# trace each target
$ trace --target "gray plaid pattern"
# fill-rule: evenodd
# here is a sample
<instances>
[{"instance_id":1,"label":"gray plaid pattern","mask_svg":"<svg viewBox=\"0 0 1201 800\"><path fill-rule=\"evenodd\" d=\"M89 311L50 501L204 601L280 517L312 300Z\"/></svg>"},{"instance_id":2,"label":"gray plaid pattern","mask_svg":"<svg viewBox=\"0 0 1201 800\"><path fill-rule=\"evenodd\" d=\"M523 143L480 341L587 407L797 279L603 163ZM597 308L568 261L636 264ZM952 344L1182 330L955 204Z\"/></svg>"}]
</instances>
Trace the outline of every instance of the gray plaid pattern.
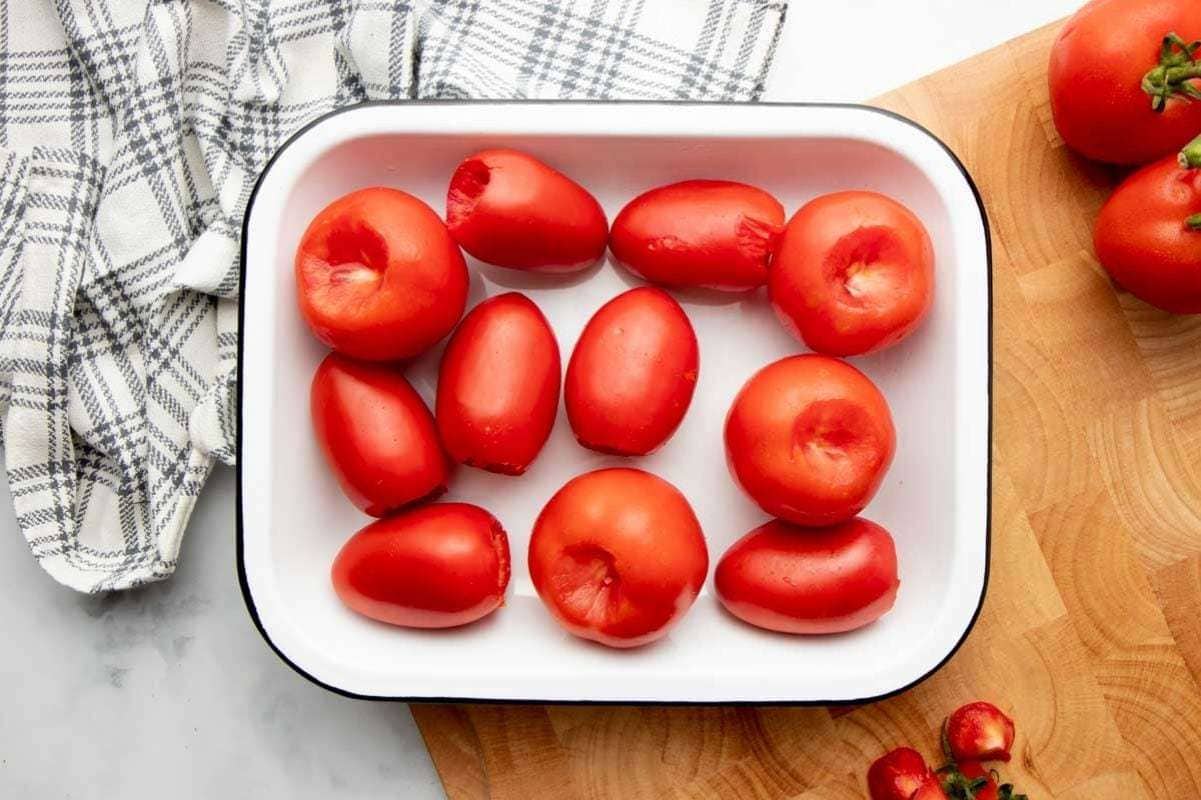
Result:
<instances>
[{"instance_id":1,"label":"gray plaid pattern","mask_svg":"<svg viewBox=\"0 0 1201 800\"><path fill-rule=\"evenodd\" d=\"M235 381L240 227L245 204L261 167L289 134L320 113L363 100L422 98L618 98L756 100L760 95L786 10L784 0L124 0L10 0L0 5L0 397L7 472L20 525L36 559L57 580L83 592L120 589L163 578L174 570L185 523L214 461L233 462L236 437Z\"/></svg>"}]
</instances>

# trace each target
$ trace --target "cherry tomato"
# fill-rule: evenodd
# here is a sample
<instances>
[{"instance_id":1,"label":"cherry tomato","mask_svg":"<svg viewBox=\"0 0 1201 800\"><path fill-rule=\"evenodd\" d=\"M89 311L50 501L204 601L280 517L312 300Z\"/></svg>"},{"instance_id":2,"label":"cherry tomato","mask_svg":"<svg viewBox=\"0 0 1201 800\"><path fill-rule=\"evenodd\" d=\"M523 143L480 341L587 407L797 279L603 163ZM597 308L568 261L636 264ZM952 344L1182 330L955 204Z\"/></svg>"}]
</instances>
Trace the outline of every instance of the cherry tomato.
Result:
<instances>
[{"instance_id":1,"label":"cherry tomato","mask_svg":"<svg viewBox=\"0 0 1201 800\"><path fill-rule=\"evenodd\" d=\"M389 366L357 362L333 352L322 361L314 376L311 389L311 412L317 440L344 493L358 508L373 516L382 516L405 506L437 497L446 491L450 468L441 447L432 414L399 370Z\"/></svg>"},{"instance_id":2,"label":"cherry tomato","mask_svg":"<svg viewBox=\"0 0 1201 800\"><path fill-rule=\"evenodd\" d=\"M932 773L921 754L912 748L902 747L893 750L880 757L870 766L867 776L870 800L909 800Z\"/></svg>"},{"instance_id":3,"label":"cherry tomato","mask_svg":"<svg viewBox=\"0 0 1201 800\"><path fill-rule=\"evenodd\" d=\"M946 737L953 757L958 761L987 761L994 760L1009 761L1011 748L1015 737L1015 727L1013 721L994 705L987 702L975 702L957 708L947 720Z\"/></svg>"},{"instance_id":4,"label":"cherry tomato","mask_svg":"<svg viewBox=\"0 0 1201 800\"><path fill-rule=\"evenodd\" d=\"M654 287L641 287L624 292L601 307L585 326L569 361L565 381L565 403L569 421L579 442L590 449L618 455L645 455L659 448L676 430L689 407L698 379L699 354L696 336L685 312L669 294Z\"/></svg>"},{"instance_id":5,"label":"cherry tomato","mask_svg":"<svg viewBox=\"0 0 1201 800\"><path fill-rule=\"evenodd\" d=\"M769 291L772 304L783 325L812 349L826 354L844 356L863 354L891 346L910 334L924 319L932 303L934 280L934 257L931 241L921 221L906 207L884 195L861 191L849 191L821 196L801 208L788 223L772 266Z\"/></svg>"},{"instance_id":6,"label":"cherry tomato","mask_svg":"<svg viewBox=\"0 0 1201 800\"><path fill-rule=\"evenodd\" d=\"M483 301L466 316L449 342L441 363L436 404L437 425L449 455L456 461L503 474L518 475L524 472L540 451L552 430L558 406L561 368L558 344L543 314L533 302L519 293L507 293Z\"/></svg>"},{"instance_id":7,"label":"cherry tomato","mask_svg":"<svg viewBox=\"0 0 1201 800\"><path fill-rule=\"evenodd\" d=\"M542 272L565 272L579 270L595 264L604 254L608 233L607 217L597 200L579 184L533 157L515 150L491 149L474 154L460 163L452 177L447 196L447 222L453 236L466 251L483 262L503 267Z\"/></svg>"},{"instance_id":8,"label":"cherry tomato","mask_svg":"<svg viewBox=\"0 0 1201 800\"><path fill-rule=\"evenodd\" d=\"M769 260L784 222L783 206L771 195L755 187L730 181L690 180L653 189L635 198L620 211L614 222L609 246L618 262L647 281L669 287L700 287L730 291L745 291L762 285L767 281Z\"/></svg>"},{"instance_id":9,"label":"cherry tomato","mask_svg":"<svg viewBox=\"0 0 1201 800\"><path fill-rule=\"evenodd\" d=\"M616 648L638 647L661 638L688 611L702 586L708 569L707 549L698 520L684 496L667 481L638 469L613 468L594 471L572 479L551 498L535 522L529 546L529 570L535 589L553 617L572 634Z\"/></svg>"},{"instance_id":10,"label":"cherry tomato","mask_svg":"<svg viewBox=\"0 0 1201 800\"><path fill-rule=\"evenodd\" d=\"M347 607L368 617L391 624L419 628L442 628L463 625L484 617L503 604L510 573L508 537L498 521L484 509L464 503L434 503L373 522L353 535L340 550L330 571L335 591Z\"/></svg>"},{"instance_id":11,"label":"cherry tomato","mask_svg":"<svg viewBox=\"0 0 1201 800\"><path fill-rule=\"evenodd\" d=\"M1201 38L1201 18L1195 0L1092 0L1065 24L1051 51L1049 74L1052 114L1057 129L1068 146L1087 158L1118 164L1144 164L1178 149L1201 131L1201 103L1189 102L1188 87L1201 91L1201 66L1190 43ZM1164 43L1169 33L1183 37Z\"/></svg>"},{"instance_id":12,"label":"cherry tomato","mask_svg":"<svg viewBox=\"0 0 1201 800\"><path fill-rule=\"evenodd\" d=\"M720 601L733 615L753 625L775 631L797 634L827 634L854 630L873 622L892 608L899 585L895 545L889 533L880 526L860 517L828 528L801 529L775 519L755 529L731 546L719 561L715 574L715 590Z\"/></svg>"},{"instance_id":13,"label":"cherry tomato","mask_svg":"<svg viewBox=\"0 0 1201 800\"><path fill-rule=\"evenodd\" d=\"M357 358L369 360L401 360L418 355L448 334L464 311L469 281L463 257L440 218L425 203L409 194L389 188L377 187L355 191L331 203L314 218L301 238L294 261L300 311L317 338L335 350Z\"/></svg>"},{"instance_id":14,"label":"cherry tomato","mask_svg":"<svg viewBox=\"0 0 1201 800\"><path fill-rule=\"evenodd\" d=\"M789 357L770 364L751 377L736 397L726 419L725 441L728 466L736 482L766 513L800 525L816 526L837 524L860 513L877 491L895 453L895 432L887 402L869 378L846 362L825 356L809 354Z\"/></svg>"},{"instance_id":15,"label":"cherry tomato","mask_svg":"<svg viewBox=\"0 0 1201 800\"><path fill-rule=\"evenodd\" d=\"M1134 173L1121 184L1103 207L1094 227L1094 247L1099 261L1117 284L1148 303L1174 313L1201 313L1201 169L1183 169L1174 157L1167 157Z\"/></svg>"}]
</instances>

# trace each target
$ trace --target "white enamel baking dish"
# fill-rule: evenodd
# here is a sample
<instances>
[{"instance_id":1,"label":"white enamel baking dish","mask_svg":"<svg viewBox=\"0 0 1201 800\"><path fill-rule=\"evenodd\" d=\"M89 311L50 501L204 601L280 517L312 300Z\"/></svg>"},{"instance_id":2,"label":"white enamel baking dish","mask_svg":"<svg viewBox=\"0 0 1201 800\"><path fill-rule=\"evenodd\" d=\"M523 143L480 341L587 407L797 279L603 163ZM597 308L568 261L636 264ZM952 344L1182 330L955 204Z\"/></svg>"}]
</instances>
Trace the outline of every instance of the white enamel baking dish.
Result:
<instances>
[{"instance_id":1,"label":"white enamel baking dish","mask_svg":"<svg viewBox=\"0 0 1201 800\"><path fill-rule=\"evenodd\" d=\"M472 102L364 105L324 117L292 137L263 172L245 219L240 356L239 567L248 610L271 647L292 667L330 690L367 698L574 702L753 703L856 703L901 691L934 672L967 636L982 603L987 577L989 529L990 287L989 241L983 207L967 172L946 147L917 125L877 109L830 105ZM925 220L936 250L937 291L932 315L916 335L883 354L852 360L883 388L898 428L898 454L882 488L864 514L895 534L902 585L895 608L877 623L847 635L801 638L757 630L723 613L708 583L687 617L662 642L634 651L612 651L565 634L543 610L530 582L525 557L531 525L539 509L568 478L603 465L628 462L662 475L686 493L704 527L712 568L729 544L767 518L732 483L725 466L721 430L727 407L746 378L771 360L803 350L776 322L762 292L745 298L678 294L700 337L701 371L695 399L680 430L658 454L631 462L590 452L576 445L562 409L548 445L526 475L513 479L462 467L447 498L480 504L497 516L509 533L514 568L505 607L478 624L450 631L413 631L386 626L355 615L339 604L328 579L329 564L346 537L370 521L342 496L312 440L307 401L310 377L326 350L309 334L296 310L292 272L293 249L311 216L332 199L360 187L385 184L416 194L443 214L446 183L460 158L489 145L515 147L544 159L591 189L612 219L623 203L649 187L687 178L730 178L762 186L781 200L789 214L817 194L849 188L875 189L899 198ZM637 282L609 262L579 277L545 278L490 268L468 259L473 282L468 307L492 294L519 289L541 306L558 336L564 366L583 324L603 302ZM432 402L440 346L409 369L411 382Z\"/></svg>"}]
</instances>

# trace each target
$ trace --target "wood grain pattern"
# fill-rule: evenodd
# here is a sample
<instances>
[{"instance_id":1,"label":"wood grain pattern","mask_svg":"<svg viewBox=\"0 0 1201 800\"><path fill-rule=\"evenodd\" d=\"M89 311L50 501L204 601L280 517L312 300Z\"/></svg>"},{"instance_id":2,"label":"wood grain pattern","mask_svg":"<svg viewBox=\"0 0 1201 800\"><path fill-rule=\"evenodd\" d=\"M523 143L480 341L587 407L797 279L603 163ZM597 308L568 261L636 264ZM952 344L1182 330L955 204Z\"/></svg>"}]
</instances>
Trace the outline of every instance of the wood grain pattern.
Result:
<instances>
[{"instance_id":1,"label":"wood grain pattern","mask_svg":"<svg viewBox=\"0 0 1201 800\"><path fill-rule=\"evenodd\" d=\"M1051 26L889 94L877 103L920 121L949 143L973 172L989 210L994 240L995 416L992 579L982 617L964 647L937 675L902 695L877 704L847 709L420 706L413 709L450 798L606 798L672 800L719 797L848 800L865 797L864 773L870 761L890 747L911 743L933 759L940 719L961 702L986 697L1010 710L1020 726L1017 750L1007 774L1036 799L1201 798L1201 318L1172 318L1114 289L1091 256L1091 221L1119 175L1068 154L1050 122L1044 67L1057 26Z\"/></svg>"}]
</instances>

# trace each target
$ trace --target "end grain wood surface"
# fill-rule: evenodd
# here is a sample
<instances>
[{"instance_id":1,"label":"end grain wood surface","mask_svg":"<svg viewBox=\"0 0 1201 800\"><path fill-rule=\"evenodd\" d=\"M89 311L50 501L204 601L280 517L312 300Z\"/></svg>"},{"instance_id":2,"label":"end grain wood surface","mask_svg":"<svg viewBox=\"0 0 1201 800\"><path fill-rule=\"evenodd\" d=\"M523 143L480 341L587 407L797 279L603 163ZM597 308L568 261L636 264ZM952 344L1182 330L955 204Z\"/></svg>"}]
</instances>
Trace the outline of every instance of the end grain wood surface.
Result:
<instances>
[{"instance_id":1,"label":"end grain wood surface","mask_svg":"<svg viewBox=\"0 0 1201 800\"><path fill-rule=\"evenodd\" d=\"M1170 317L1113 288L1091 254L1091 222L1119 173L1081 161L1064 149L1051 122L1044 68L1057 27L1052 25L889 94L876 103L920 121L947 142L972 171L988 207L994 243L993 533L990 587L981 618L965 645L938 674L906 693L881 703L849 709L476 706L415 705L412 710L452 800L762 798L848 800L866 797L864 774L870 762L889 748L907 743L937 759L937 730L944 715L966 700L990 699L1009 711L1019 726L1016 753L1005 774L1034 799L1201 798L1201 318Z\"/></svg>"}]
</instances>

